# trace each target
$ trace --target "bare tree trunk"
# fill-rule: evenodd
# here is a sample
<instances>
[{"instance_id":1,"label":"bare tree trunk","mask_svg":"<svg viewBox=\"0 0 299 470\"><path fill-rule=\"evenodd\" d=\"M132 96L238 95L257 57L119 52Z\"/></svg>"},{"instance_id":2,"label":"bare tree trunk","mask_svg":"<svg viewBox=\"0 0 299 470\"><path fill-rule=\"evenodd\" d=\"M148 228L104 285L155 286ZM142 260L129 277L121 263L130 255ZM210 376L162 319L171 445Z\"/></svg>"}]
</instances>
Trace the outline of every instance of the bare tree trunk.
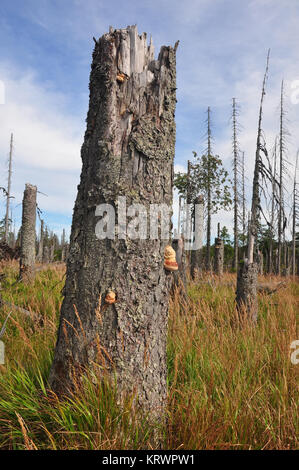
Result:
<instances>
[{"instance_id":1,"label":"bare tree trunk","mask_svg":"<svg viewBox=\"0 0 299 470\"><path fill-rule=\"evenodd\" d=\"M182 203L182 197L180 194L179 198L179 202L178 219L178 229L177 227L178 236L182 235L181 234L181 219Z\"/></svg>"},{"instance_id":2,"label":"bare tree trunk","mask_svg":"<svg viewBox=\"0 0 299 470\"><path fill-rule=\"evenodd\" d=\"M191 255L191 273L193 280L197 276L200 271L202 271L202 248L203 228L204 220L203 222L204 212L204 200L203 196L198 196L195 201L195 205L198 205L196 209L195 216L194 230L194 234L197 239L197 246L192 250Z\"/></svg>"},{"instance_id":3,"label":"bare tree trunk","mask_svg":"<svg viewBox=\"0 0 299 470\"><path fill-rule=\"evenodd\" d=\"M36 220L36 203L37 187L30 184L26 184L23 199L22 216L21 239L20 271L20 278L25 280L27 278L32 276L34 270L35 260L35 250L36 234L35 230Z\"/></svg>"},{"instance_id":4,"label":"bare tree trunk","mask_svg":"<svg viewBox=\"0 0 299 470\"><path fill-rule=\"evenodd\" d=\"M9 239L9 210L11 194L11 185L12 165L12 160L13 140L13 134L11 134L10 146L9 161L8 178L8 182L6 198L6 205L5 226L5 242L8 243Z\"/></svg>"},{"instance_id":5,"label":"bare tree trunk","mask_svg":"<svg viewBox=\"0 0 299 470\"><path fill-rule=\"evenodd\" d=\"M273 162L272 179L271 184L272 188L271 201L271 213L270 232L269 253L269 257L268 262L269 260L268 269L268 274L272 274L273 270L275 270L274 266L276 266L273 262L273 247L274 233L275 235L274 228L274 219L275 203L276 181L276 173L277 151L277 140L275 140L275 144L273 156Z\"/></svg>"},{"instance_id":6,"label":"bare tree trunk","mask_svg":"<svg viewBox=\"0 0 299 470\"><path fill-rule=\"evenodd\" d=\"M233 97L232 112L233 136L233 166L234 178L233 182L234 204L234 249L233 268L237 270L238 266L238 246L239 242L238 223L239 202L238 191L238 172L239 160L238 155L237 132L237 118L236 101Z\"/></svg>"},{"instance_id":7,"label":"bare tree trunk","mask_svg":"<svg viewBox=\"0 0 299 470\"><path fill-rule=\"evenodd\" d=\"M297 208L297 171L298 163L299 151L298 149L296 157L296 161L294 173L293 197L293 201L292 228L292 275L295 276L296 274L296 230Z\"/></svg>"},{"instance_id":8,"label":"bare tree trunk","mask_svg":"<svg viewBox=\"0 0 299 470\"><path fill-rule=\"evenodd\" d=\"M246 206L245 187L245 159L244 157L245 153L243 150L242 155L242 167L241 165L242 171L242 220L242 225L243 245L243 256L245 250L244 250L246 243L245 239L246 237Z\"/></svg>"},{"instance_id":9,"label":"bare tree trunk","mask_svg":"<svg viewBox=\"0 0 299 470\"><path fill-rule=\"evenodd\" d=\"M215 272L218 276L222 276L223 274L224 254L224 244L222 239L220 238L215 238L215 251L214 268Z\"/></svg>"},{"instance_id":10,"label":"bare tree trunk","mask_svg":"<svg viewBox=\"0 0 299 470\"><path fill-rule=\"evenodd\" d=\"M280 275L281 273L281 267L283 244L283 238L285 230L284 217L284 181L283 177L285 170L285 164L283 156L284 155L285 147L284 133L285 133L284 125L284 121L283 119L285 115L284 106L284 83L282 80L281 87L280 114L280 123L279 146L279 161L280 165L279 184L279 204L278 227L278 249L277 270L277 274Z\"/></svg>"},{"instance_id":11,"label":"bare tree trunk","mask_svg":"<svg viewBox=\"0 0 299 470\"><path fill-rule=\"evenodd\" d=\"M257 273L258 271L254 254L256 247L256 241L259 219L260 195L259 173L260 173L261 158L260 154L261 150L264 146L262 144L262 120L263 104L265 93L265 88L268 74L269 58L269 50L267 58L266 68L263 81L262 90L259 113L256 152L252 197L251 216L250 221L248 241L248 259L246 259L240 268L237 278L236 302L239 313L247 312L248 317L254 322L256 322L258 313L257 292Z\"/></svg>"},{"instance_id":12,"label":"bare tree trunk","mask_svg":"<svg viewBox=\"0 0 299 470\"><path fill-rule=\"evenodd\" d=\"M73 387L75 377L91 367L101 378L104 368L113 380L115 372L120 392L136 392L139 405L150 411L152 420L162 418L166 403L166 350L168 299L172 275L163 268L164 249L167 241L159 239L134 239L126 237L126 221L120 221L121 209L118 205L119 196L124 196L128 207L132 203L143 204L148 213L151 204L172 204L173 162L175 139L176 70L175 59L176 48L162 46L158 59L154 60L153 45L147 46L145 33L138 37L136 25L120 30L111 30L96 42L90 78L90 100L85 137L82 152L83 167L73 217L66 281L57 342L49 383L53 390L59 394ZM117 210L118 235L109 239L98 239L95 234L96 221L95 211L99 204L108 204Z\"/></svg>"},{"instance_id":13,"label":"bare tree trunk","mask_svg":"<svg viewBox=\"0 0 299 470\"><path fill-rule=\"evenodd\" d=\"M184 246L185 254L184 252L185 261L184 265L186 269L185 277L187 277L187 270L190 274L191 262L191 253L190 249L186 250L186 246L191 246L192 220L192 215L191 206L192 202L191 185L191 163L188 159L187 166L187 180L186 203L187 201L185 214L186 220L186 230L184 242Z\"/></svg>"},{"instance_id":14,"label":"bare tree trunk","mask_svg":"<svg viewBox=\"0 0 299 470\"><path fill-rule=\"evenodd\" d=\"M45 221L41 220L40 234L40 238L38 246L38 250L37 259L40 263L41 262L43 261L43 250L44 232L44 222Z\"/></svg>"},{"instance_id":15,"label":"bare tree trunk","mask_svg":"<svg viewBox=\"0 0 299 470\"><path fill-rule=\"evenodd\" d=\"M211 267L211 213L212 209L211 202L211 177L210 160L210 156L212 151L211 146L211 124L210 111L210 107L208 107L208 115L207 122L208 128L207 132L208 140L208 177L207 200L207 236L206 259L206 270L209 271Z\"/></svg>"}]
</instances>

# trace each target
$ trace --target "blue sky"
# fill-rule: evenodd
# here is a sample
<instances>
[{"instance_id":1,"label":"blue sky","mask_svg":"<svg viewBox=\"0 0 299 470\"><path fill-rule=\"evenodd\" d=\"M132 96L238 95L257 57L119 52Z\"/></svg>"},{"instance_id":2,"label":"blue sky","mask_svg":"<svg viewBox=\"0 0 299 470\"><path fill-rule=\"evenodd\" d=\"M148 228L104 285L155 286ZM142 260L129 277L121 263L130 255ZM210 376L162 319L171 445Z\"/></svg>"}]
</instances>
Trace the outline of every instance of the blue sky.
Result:
<instances>
[{"instance_id":1,"label":"blue sky","mask_svg":"<svg viewBox=\"0 0 299 470\"><path fill-rule=\"evenodd\" d=\"M290 136L289 143L289 159L294 161L299 142L298 130L299 105L292 104L290 97L292 82L299 79L298 41L299 0L186 0L132 1L72 0L0 0L0 79L5 85L5 104L0 104L0 168L1 186L5 184L10 133L15 132L13 171L13 217L18 225L20 220L22 193L26 182L38 185L39 190L48 195L38 194L38 204L50 229L60 233L64 227L69 231L81 165L80 150L83 140L88 102L88 86L93 40L108 31L109 25L119 28L137 23L139 32L152 34L157 55L161 45L174 44L179 38L180 42L177 54L177 139L175 161L176 169L184 169L194 150L200 153L205 148L204 135L205 112L208 105L212 110L214 141L214 150L222 158L227 169L231 169L231 137L230 116L231 98L235 96L241 106L240 119L243 129L240 135L240 146L245 152L249 188L251 183L254 158L259 99L267 49L271 48L270 69L264 116L264 128L269 150L273 144L279 123L278 109L280 82L285 79ZM213 230L218 220L231 228L233 213L221 213L213 218ZM4 199L1 200L0 209L4 215Z\"/></svg>"}]
</instances>

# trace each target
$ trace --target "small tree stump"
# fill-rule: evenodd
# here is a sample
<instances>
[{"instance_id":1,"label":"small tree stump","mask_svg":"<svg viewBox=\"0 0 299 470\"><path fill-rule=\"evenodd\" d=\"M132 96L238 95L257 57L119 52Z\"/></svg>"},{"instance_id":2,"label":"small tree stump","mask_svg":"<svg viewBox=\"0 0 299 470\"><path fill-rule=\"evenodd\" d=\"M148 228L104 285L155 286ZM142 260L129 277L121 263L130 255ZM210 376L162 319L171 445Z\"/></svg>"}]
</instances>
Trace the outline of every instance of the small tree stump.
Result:
<instances>
[{"instance_id":1,"label":"small tree stump","mask_svg":"<svg viewBox=\"0 0 299 470\"><path fill-rule=\"evenodd\" d=\"M96 41L90 79L90 99L86 130L82 153L83 168L74 211L69 253L67 261L67 271L57 344L49 381L50 385L55 392L62 393L73 387L75 378L91 367L101 378L104 369L108 377L117 378L119 393L134 393L135 403L150 412L151 419L161 419L165 410L167 393L166 380L166 348L169 290L173 274L164 270L164 249L170 240L144 238L130 239L125 235L109 239L97 239L95 231L97 222L96 207L100 204L110 204L119 215L118 196L125 197L127 206L133 203L140 203L149 211L151 204L165 204L170 208L172 203L174 147L175 139L176 73L176 48L162 46L158 59L154 59L153 44L147 45L146 34L138 35L136 26L111 31ZM116 294L116 301L111 304L104 303L108 290ZM125 223L119 222L118 228L123 235Z\"/></svg>"},{"instance_id":2,"label":"small tree stump","mask_svg":"<svg viewBox=\"0 0 299 470\"><path fill-rule=\"evenodd\" d=\"M215 249L214 266L214 270L217 275L221 276L223 275L224 255L224 244L222 239L220 238L215 238Z\"/></svg>"},{"instance_id":3,"label":"small tree stump","mask_svg":"<svg viewBox=\"0 0 299 470\"><path fill-rule=\"evenodd\" d=\"M258 311L257 288L258 270L258 266L255 262L250 264L246 261L243 263L241 263L238 273L237 285L236 298L237 308L241 322L246 316L250 320L255 323L257 322Z\"/></svg>"},{"instance_id":4,"label":"small tree stump","mask_svg":"<svg viewBox=\"0 0 299 470\"><path fill-rule=\"evenodd\" d=\"M36 203L37 187L30 184L26 184L23 198L22 213L21 242L20 267L20 279L25 280L32 277L34 272L36 245L35 247L36 237L36 233L35 229L36 221Z\"/></svg>"}]
</instances>

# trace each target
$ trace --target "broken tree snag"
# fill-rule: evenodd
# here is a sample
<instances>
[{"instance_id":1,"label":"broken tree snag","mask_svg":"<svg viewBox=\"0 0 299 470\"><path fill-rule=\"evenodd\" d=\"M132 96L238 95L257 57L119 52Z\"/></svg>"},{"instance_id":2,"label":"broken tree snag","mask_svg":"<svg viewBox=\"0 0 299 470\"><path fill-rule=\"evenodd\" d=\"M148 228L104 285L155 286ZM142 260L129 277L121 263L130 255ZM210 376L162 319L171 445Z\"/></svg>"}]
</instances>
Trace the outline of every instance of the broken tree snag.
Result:
<instances>
[{"instance_id":1,"label":"broken tree snag","mask_svg":"<svg viewBox=\"0 0 299 470\"><path fill-rule=\"evenodd\" d=\"M175 141L176 70L175 48L162 46L158 59L154 60L153 41L147 47L146 34L138 35L136 25L119 30L111 30L97 41L94 48L90 79L90 98L86 132L81 154L83 164L73 218L65 288L57 344L49 381L54 392L61 393L72 387L75 372L80 373L90 366L102 377L104 367L114 380L115 372L120 392L136 392L138 403L151 412L152 419L160 417L166 404L166 350L168 295L173 274L164 269L164 250L169 240L151 239L129 238L126 234L125 221L121 221L123 200L118 207L119 196L123 197L128 208L132 203L142 204L149 214L150 204L172 204L173 164ZM95 209L101 204L110 204L116 211L115 239L99 239L94 231L101 220ZM115 304L105 304L105 299L110 290L116 294Z\"/></svg>"},{"instance_id":2,"label":"broken tree snag","mask_svg":"<svg viewBox=\"0 0 299 470\"><path fill-rule=\"evenodd\" d=\"M222 239L220 238L215 238L215 249L214 266L214 270L216 275L222 276L223 274L224 254L224 244Z\"/></svg>"},{"instance_id":3,"label":"broken tree snag","mask_svg":"<svg viewBox=\"0 0 299 470\"><path fill-rule=\"evenodd\" d=\"M23 198L22 211L21 241L20 268L20 279L30 278L33 274L35 263L35 250L36 234L35 230L36 220L36 203L37 187L30 184L26 184Z\"/></svg>"},{"instance_id":4,"label":"broken tree snag","mask_svg":"<svg viewBox=\"0 0 299 470\"><path fill-rule=\"evenodd\" d=\"M265 91L268 74L269 59L270 49L268 52L265 72L264 76L260 103L256 150L254 174L253 180L252 199L248 237L247 257L243 266L240 267L237 278L237 293L236 300L238 313L248 305L247 314L253 313L252 319L254 323L257 318L257 310L258 306L256 288L256 279L258 268L256 259L258 226L260 222L260 173L262 174L263 165L261 151L266 152L265 145L263 141L262 123L263 107L264 98L266 93ZM250 299L250 294L253 297Z\"/></svg>"},{"instance_id":5,"label":"broken tree snag","mask_svg":"<svg viewBox=\"0 0 299 470\"><path fill-rule=\"evenodd\" d=\"M255 323L257 322L258 312L257 287L258 271L258 267L257 263L250 263L249 265L246 259L245 262L241 263L238 271L237 286L236 297L237 309L239 316L240 322L247 318L249 320Z\"/></svg>"}]
</instances>

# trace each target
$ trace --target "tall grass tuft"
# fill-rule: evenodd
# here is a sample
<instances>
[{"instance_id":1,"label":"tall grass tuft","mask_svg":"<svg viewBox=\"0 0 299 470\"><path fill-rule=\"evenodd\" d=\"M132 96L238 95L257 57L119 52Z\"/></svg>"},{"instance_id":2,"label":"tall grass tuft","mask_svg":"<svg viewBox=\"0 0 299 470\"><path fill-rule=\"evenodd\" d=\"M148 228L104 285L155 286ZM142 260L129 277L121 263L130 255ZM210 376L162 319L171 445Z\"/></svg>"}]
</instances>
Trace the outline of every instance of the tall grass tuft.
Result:
<instances>
[{"instance_id":1,"label":"tall grass tuft","mask_svg":"<svg viewBox=\"0 0 299 470\"><path fill-rule=\"evenodd\" d=\"M164 449L298 449L298 367L290 362L290 343L299 337L297 327L299 285L292 280L288 280L286 288L271 295L259 295L259 322L255 328L245 320L240 326L235 311L235 274L225 274L222 279L208 276L195 282L190 281L186 299L182 299L177 291L170 300L168 343L168 421L162 433ZM49 266L37 274L33 283L27 286L17 282L17 264L11 261L0 266L7 276L1 287L4 300L36 314L31 317L14 309L4 339L6 352L5 365L0 366L0 449L137 449L153 447L155 429L149 427L148 422L134 407L130 396L121 408L118 403L117 389L105 380L100 381L91 371L84 377L83 382L68 398L60 399L47 388L47 379L54 351L65 269L63 265ZM0 309L0 325L11 308L5 306ZM266 282L279 282L268 278Z\"/></svg>"}]
</instances>

